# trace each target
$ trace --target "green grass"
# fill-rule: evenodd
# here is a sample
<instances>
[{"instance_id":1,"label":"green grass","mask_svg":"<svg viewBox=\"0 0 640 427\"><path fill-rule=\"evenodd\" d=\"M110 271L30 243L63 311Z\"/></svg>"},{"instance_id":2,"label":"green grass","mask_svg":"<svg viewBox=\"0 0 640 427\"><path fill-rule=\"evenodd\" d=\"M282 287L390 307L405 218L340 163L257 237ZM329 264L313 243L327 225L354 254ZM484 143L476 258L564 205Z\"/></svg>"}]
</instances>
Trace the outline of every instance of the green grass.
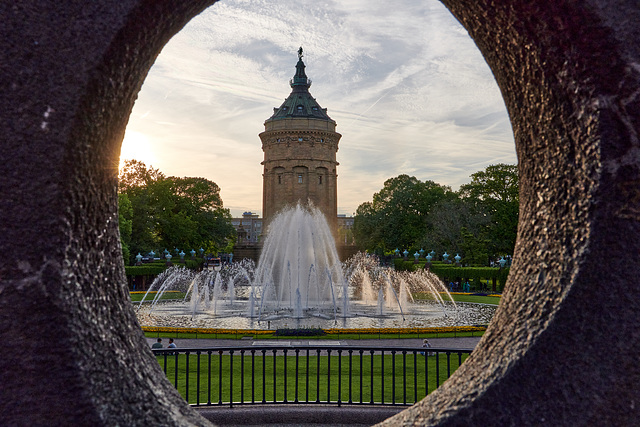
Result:
<instances>
[{"instance_id":1,"label":"green grass","mask_svg":"<svg viewBox=\"0 0 640 427\"><path fill-rule=\"evenodd\" d=\"M490 296L485 296L463 295L452 295L455 302L460 302L482 303L487 304L498 305L501 299L500 297Z\"/></svg>"},{"instance_id":2,"label":"green grass","mask_svg":"<svg viewBox=\"0 0 640 427\"><path fill-rule=\"evenodd\" d=\"M306 352L302 352L296 363L296 356L262 356L260 351L252 358L248 350L246 356L209 354L205 351L202 355L188 355L189 371L187 376L187 355L178 355L177 388L181 395L191 404L212 402L247 401L302 401L307 401L336 402L339 397L342 402L413 403L434 390L467 359L467 355L451 354L448 361L446 354L426 357L419 354L407 354L404 358L400 351L393 357L390 353L383 356L354 353L350 360L347 351L343 351L343 356L306 356ZM176 383L175 355L157 356L158 361L172 383ZM198 362L200 367L200 383L196 372ZM436 360L438 360L439 382L436 376ZM296 368L299 374L297 384L295 377ZM245 380L241 385L242 370ZM402 380L406 371L406 384ZM348 375L351 368L351 383ZM211 370L211 383L208 375Z\"/></svg>"},{"instance_id":3,"label":"green grass","mask_svg":"<svg viewBox=\"0 0 640 427\"><path fill-rule=\"evenodd\" d=\"M164 292L159 300L180 299L184 299L185 293L181 292ZM145 293L130 293L131 301L134 302L140 302L145 295ZM155 293L151 293L147 296L146 300L151 301L155 298Z\"/></svg>"},{"instance_id":4,"label":"green grass","mask_svg":"<svg viewBox=\"0 0 640 427\"><path fill-rule=\"evenodd\" d=\"M465 295L452 294L451 296L455 302L461 302L480 303L496 305L500 304L500 297L496 296L487 296ZM418 293L413 295L414 299L418 300L433 299L429 294L422 294ZM448 301L448 297L442 293L443 298Z\"/></svg>"}]
</instances>

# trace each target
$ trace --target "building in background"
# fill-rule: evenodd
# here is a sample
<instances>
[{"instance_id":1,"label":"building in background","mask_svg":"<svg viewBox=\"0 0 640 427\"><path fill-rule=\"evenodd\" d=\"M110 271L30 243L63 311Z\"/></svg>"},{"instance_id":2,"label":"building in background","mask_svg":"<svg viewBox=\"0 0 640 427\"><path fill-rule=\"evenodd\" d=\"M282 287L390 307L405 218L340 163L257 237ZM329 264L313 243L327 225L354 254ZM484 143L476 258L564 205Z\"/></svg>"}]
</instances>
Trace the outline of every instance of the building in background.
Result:
<instances>
[{"instance_id":1,"label":"building in background","mask_svg":"<svg viewBox=\"0 0 640 427\"><path fill-rule=\"evenodd\" d=\"M232 218L232 224L236 231L238 236L237 245L255 246L260 244L262 231L263 219L257 214L250 212L244 212L242 218ZM353 230L354 217L339 214L336 218L337 228L337 234L336 239L338 245L345 245L347 246L354 245Z\"/></svg>"},{"instance_id":2,"label":"building in background","mask_svg":"<svg viewBox=\"0 0 640 427\"><path fill-rule=\"evenodd\" d=\"M236 245L241 246L255 246L259 244L262 231L262 218L259 218L259 215L251 212L244 212L242 218L232 218L232 224L237 233L238 237Z\"/></svg>"},{"instance_id":3,"label":"building in background","mask_svg":"<svg viewBox=\"0 0 640 427\"><path fill-rule=\"evenodd\" d=\"M232 218L232 223L238 235L237 243L234 249L234 260L240 260L244 258L249 258L258 261L261 247L261 240L263 229L263 219L257 214L250 212L244 212L242 218ZM354 217L341 214L335 217L337 227L336 236L337 248L342 261L356 253L355 241L353 235L353 227Z\"/></svg>"},{"instance_id":4,"label":"building in background","mask_svg":"<svg viewBox=\"0 0 640 427\"><path fill-rule=\"evenodd\" d=\"M344 214L338 214L337 217L337 233L336 240L338 246L353 246L355 243L353 232L354 217L350 216L348 217Z\"/></svg>"}]
</instances>

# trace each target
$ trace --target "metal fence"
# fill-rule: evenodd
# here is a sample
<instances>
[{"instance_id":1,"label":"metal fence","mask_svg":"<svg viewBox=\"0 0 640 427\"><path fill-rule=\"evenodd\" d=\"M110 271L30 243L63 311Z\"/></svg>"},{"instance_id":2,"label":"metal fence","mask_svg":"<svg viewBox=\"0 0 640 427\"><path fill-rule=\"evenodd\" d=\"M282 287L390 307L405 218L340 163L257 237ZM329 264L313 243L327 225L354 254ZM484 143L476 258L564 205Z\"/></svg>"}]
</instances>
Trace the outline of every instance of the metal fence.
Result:
<instances>
[{"instance_id":1,"label":"metal fence","mask_svg":"<svg viewBox=\"0 0 640 427\"><path fill-rule=\"evenodd\" d=\"M214 405L281 404L293 403L297 404L412 405L434 390L452 374L470 354L472 350L462 349L426 349L422 348L339 346L318 343L318 345L255 345L251 347L220 347L153 350L166 375L187 402L195 406Z\"/></svg>"}]
</instances>

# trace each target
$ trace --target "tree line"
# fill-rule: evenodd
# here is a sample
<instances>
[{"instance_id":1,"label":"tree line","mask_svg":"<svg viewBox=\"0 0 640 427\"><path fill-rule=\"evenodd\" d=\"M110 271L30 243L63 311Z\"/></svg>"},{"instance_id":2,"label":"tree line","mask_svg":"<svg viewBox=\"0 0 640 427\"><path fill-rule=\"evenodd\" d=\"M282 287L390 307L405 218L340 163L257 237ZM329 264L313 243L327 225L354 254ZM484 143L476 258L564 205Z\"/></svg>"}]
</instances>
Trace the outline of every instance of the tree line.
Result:
<instances>
[{"instance_id":1,"label":"tree line","mask_svg":"<svg viewBox=\"0 0 640 427\"><path fill-rule=\"evenodd\" d=\"M459 191L455 192L449 187L429 180L421 181L415 177L403 174L386 181L382 189L373 195L373 200L362 204L358 207L354 219L354 237L359 248L380 254L388 254L397 249L407 249L411 254L421 249L441 254L446 251L453 256L458 252L463 259L461 263L469 265L487 265L495 257L513 254L516 238L519 206L517 165L495 164L471 175L471 182L461 186Z\"/></svg>"},{"instance_id":2,"label":"tree line","mask_svg":"<svg viewBox=\"0 0 640 427\"><path fill-rule=\"evenodd\" d=\"M192 249L197 250L202 247L207 253L215 253L235 243L236 234L231 222L231 216L228 208L224 210L219 187L213 182L201 177L180 177L166 176L157 169L152 168L137 160L127 160L119 173L119 220L123 257L126 264L132 263L136 254L147 254L152 250L157 253L166 249L172 252L177 248L187 253Z\"/></svg>"}]
</instances>

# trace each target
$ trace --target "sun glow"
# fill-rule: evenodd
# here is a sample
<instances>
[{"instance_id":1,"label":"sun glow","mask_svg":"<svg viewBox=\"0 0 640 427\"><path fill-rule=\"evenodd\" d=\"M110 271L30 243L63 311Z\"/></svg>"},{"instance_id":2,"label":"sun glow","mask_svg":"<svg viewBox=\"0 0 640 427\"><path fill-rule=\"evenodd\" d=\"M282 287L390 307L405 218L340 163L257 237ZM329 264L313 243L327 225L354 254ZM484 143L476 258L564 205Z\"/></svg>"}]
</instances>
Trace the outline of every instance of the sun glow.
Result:
<instances>
[{"instance_id":1,"label":"sun glow","mask_svg":"<svg viewBox=\"0 0 640 427\"><path fill-rule=\"evenodd\" d=\"M135 159L144 162L148 167L158 162L153 150L152 145L148 137L144 134L139 132L126 130L121 149L119 168L122 168L125 160Z\"/></svg>"}]
</instances>

